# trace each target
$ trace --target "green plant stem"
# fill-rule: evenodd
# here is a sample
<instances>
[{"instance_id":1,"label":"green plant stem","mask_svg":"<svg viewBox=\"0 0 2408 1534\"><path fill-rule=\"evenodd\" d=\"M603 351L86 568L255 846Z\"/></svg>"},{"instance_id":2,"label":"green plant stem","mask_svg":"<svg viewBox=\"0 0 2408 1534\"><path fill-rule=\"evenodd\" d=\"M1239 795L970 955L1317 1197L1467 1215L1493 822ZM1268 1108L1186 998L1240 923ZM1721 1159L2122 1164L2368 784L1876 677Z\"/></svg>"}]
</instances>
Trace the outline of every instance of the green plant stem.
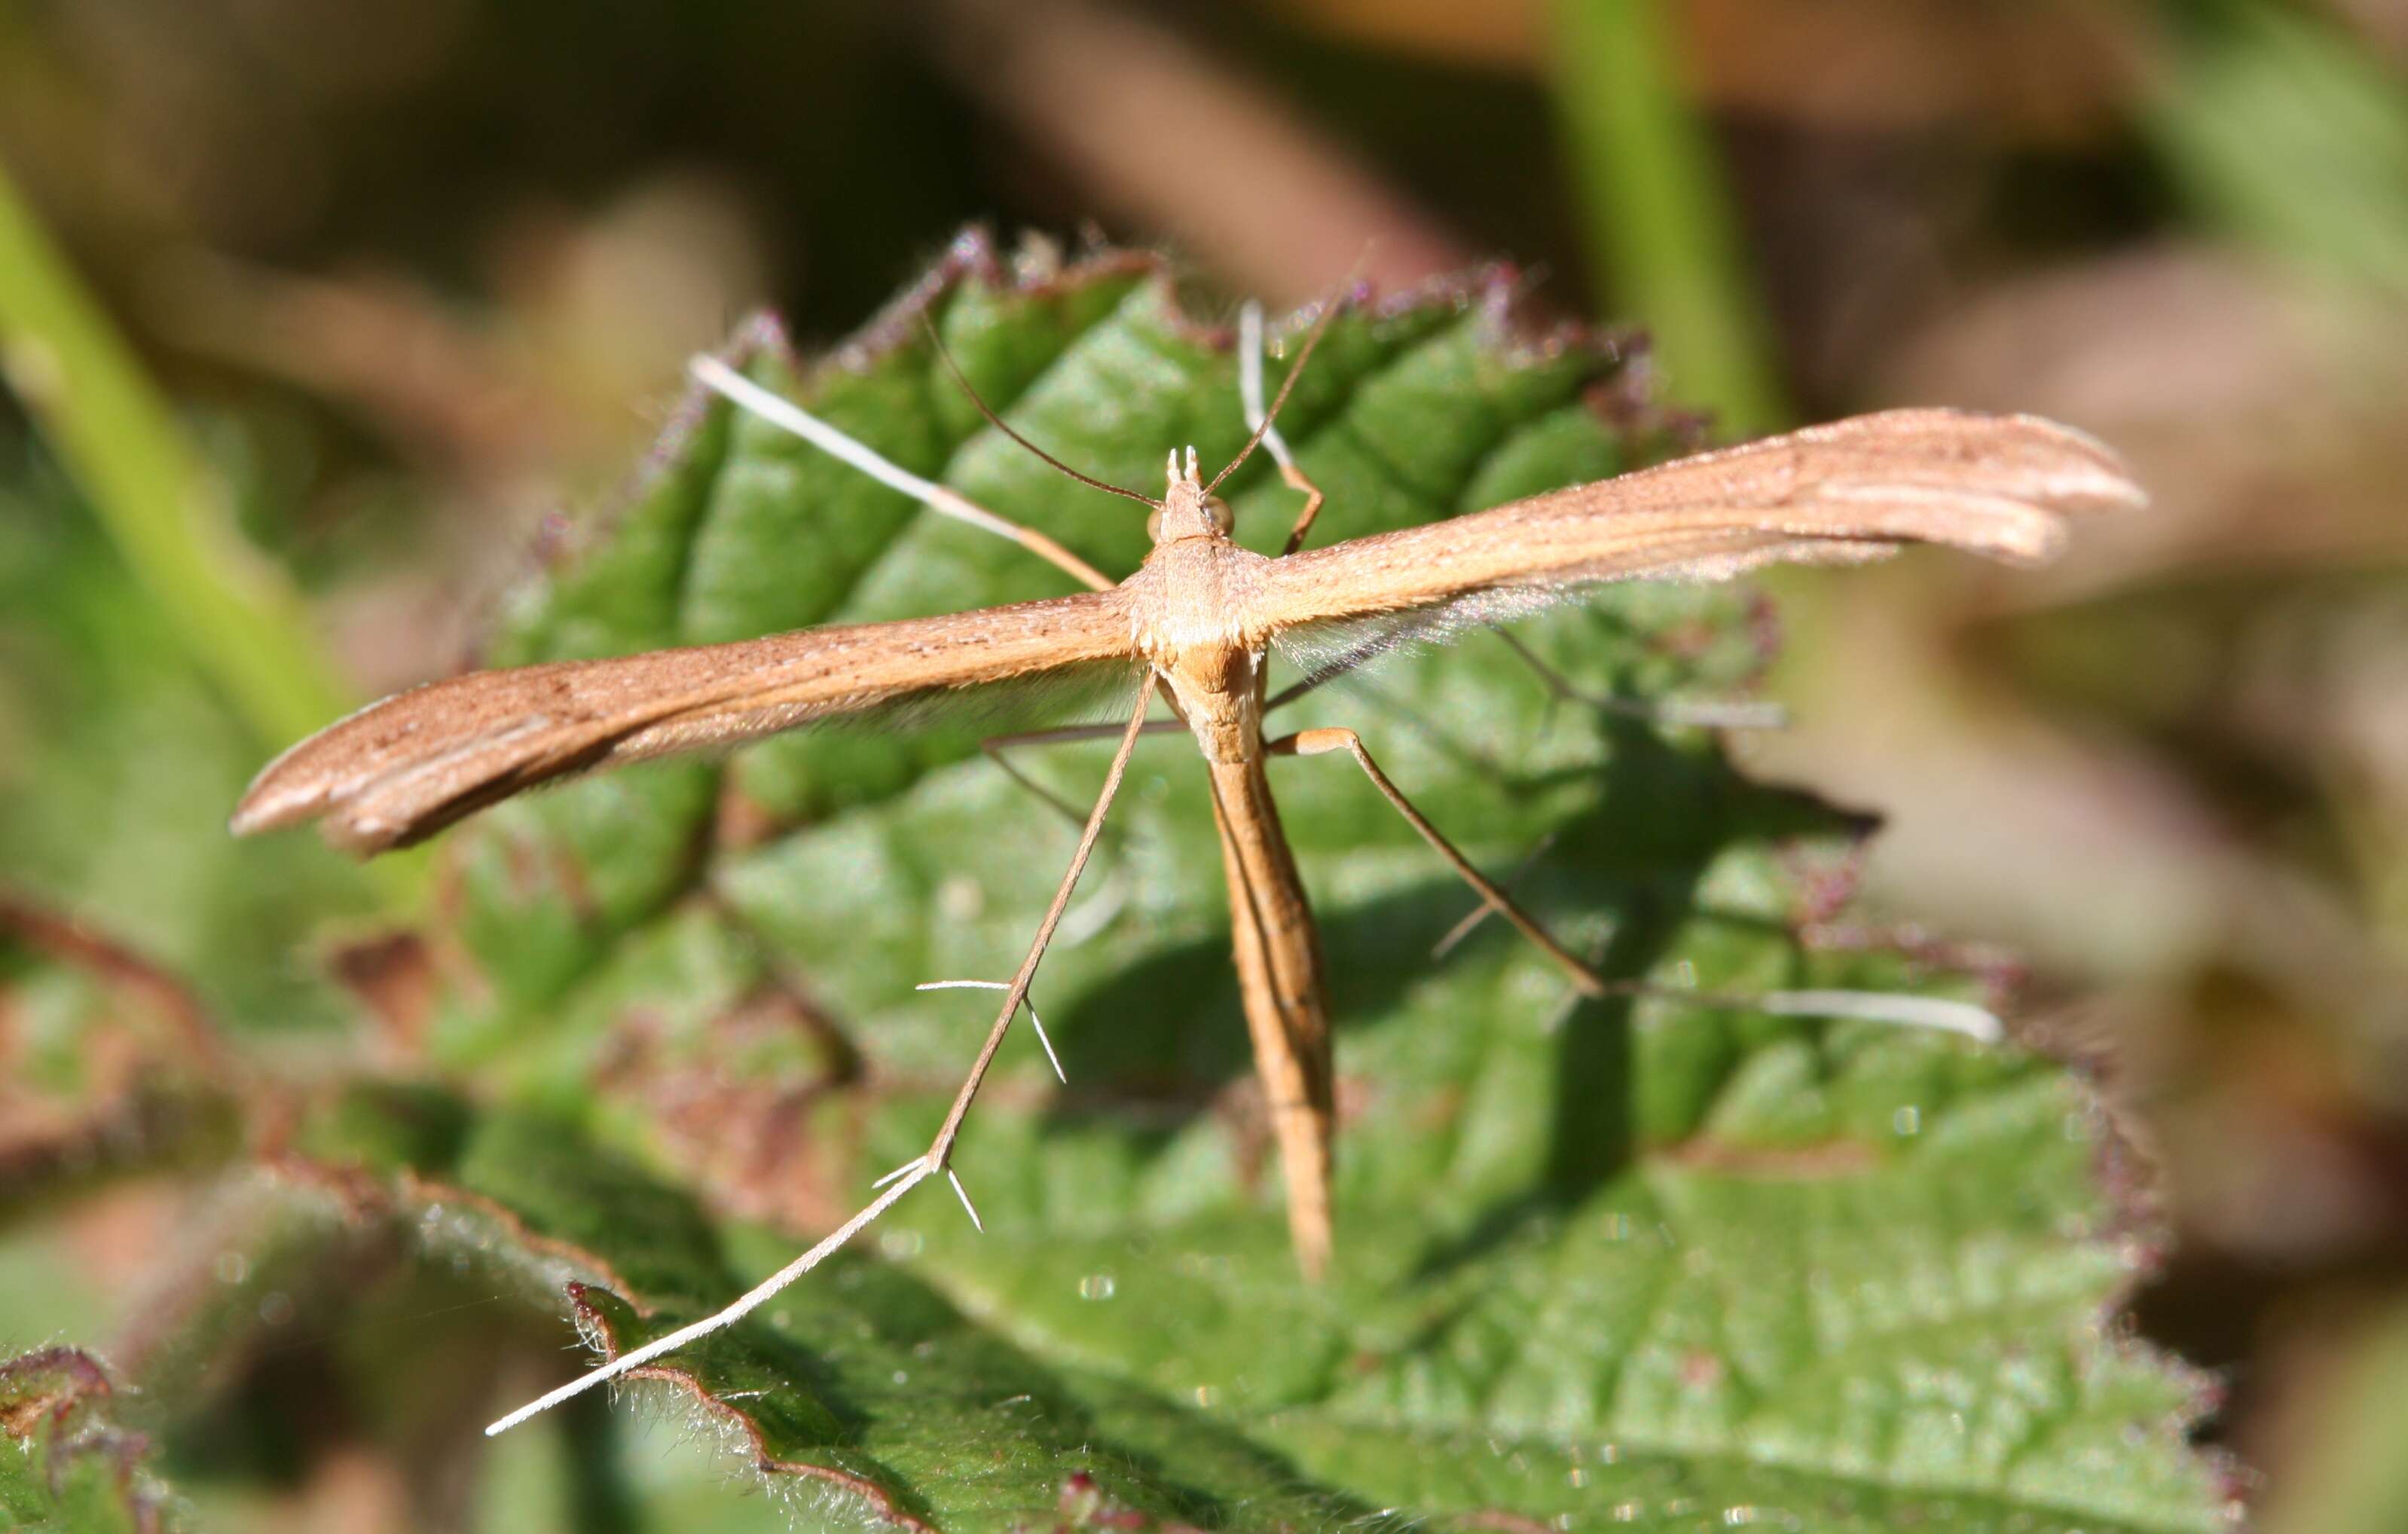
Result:
<instances>
[{"instance_id":1,"label":"green plant stem","mask_svg":"<svg viewBox=\"0 0 2408 1534\"><path fill-rule=\"evenodd\" d=\"M63 259L0 168L0 365L8 382L40 424L133 572L179 631L194 662L218 683L265 741L280 744L317 728L345 710L345 691L320 660L322 650L300 602L274 569L244 547L226 512L223 493L184 437L171 412L108 320Z\"/></svg>"},{"instance_id":2,"label":"green plant stem","mask_svg":"<svg viewBox=\"0 0 2408 1534\"><path fill-rule=\"evenodd\" d=\"M1575 171L1599 288L1652 333L1671 396L1714 409L1731 435L1756 436L1783 425L1789 417L1770 355L1769 329L1758 291L1748 274L1722 169L1708 133L1684 98L1676 52L1659 0L1555 0L1552 7L1556 105Z\"/></svg>"},{"instance_id":3,"label":"green plant stem","mask_svg":"<svg viewBox=\"0 0 2408 1534\"><path fill-rule=\"evenodd\" d=\"M244 544L229 515L223 488L185 437L171 410L103 310L67 265L0 165L0 374L39 423L126 564L180 636L191 663L215 682L265 745L280 747L323 725L351 706L347 691L328 667L301 600L277 570ZM381 865L372 877L392 900L407 906L423 882L418 859Z\"/></svg>"}]
</instances>

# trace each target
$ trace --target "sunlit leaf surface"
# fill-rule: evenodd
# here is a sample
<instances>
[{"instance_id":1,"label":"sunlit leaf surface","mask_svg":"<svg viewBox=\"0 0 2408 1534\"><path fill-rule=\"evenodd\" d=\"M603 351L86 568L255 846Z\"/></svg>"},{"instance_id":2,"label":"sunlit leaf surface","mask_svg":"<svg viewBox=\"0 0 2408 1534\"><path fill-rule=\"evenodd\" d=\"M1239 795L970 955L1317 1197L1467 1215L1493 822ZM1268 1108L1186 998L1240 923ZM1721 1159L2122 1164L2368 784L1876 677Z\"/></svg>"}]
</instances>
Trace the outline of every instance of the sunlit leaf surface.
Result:
<instances>
[{"instance_id":1,"label":"sunlit leaf surface","mask_svg":"<svg viewBox=\"0 0 2408 1534\"><path fill-rule=\"evenodd\" d=\"M1143 743L1106 844L1033 995L1070 1078L1060 1087L1029 1037L1011 1039L956 1157L988 1229L924 1186L851 1252L735 1329L644 1371L629 1394L703 1435L776 1491L711 1523L1316 1529L1368 1523L1478 1528L2208 1529L2226 1522L2224 1488L2185 1442L2199 1383L2117 1336L2111 1309L2143 1258L2107 1128L2072 1075L2035 1055L1891 1026L1630 1000L1586 1004L1498 923L1433 953L1473 901L1340 757L1275 763L1272 777L1321 918L1340 1028L1339 1264L1326 1286L1298 1282L1238 1008L1211 823L1192 746L1173 736ZM915 993L919 982L1008 975L1072 846L1073 825L976 752L977 721L911 733L804 734L724 760L629 769L489 812L447 840L436 1004L409 1054L418 1080L319 1091L244 1197L294 1252L388 1229L423 1263L625 1347L713 1309L866 1200L869 1179L922 1150L991 1014L976 992ZM1774 643L1770 617L1744 589L1631 587L1516 630L1576 697L1492 635L1397 658L1305 699L1282 724L1352 724L1429 814L1612 974L1719 993L1856 986L2001 1001L1978 966L1852 919L1846 905L1863 820L1746 778L1711 734L1652 723L1643 704L1742 695ZM925 314L985 397L1032 437L1089 472L1150 490L1171 446L1223 462L1244 438L1226 337L1190 319L1154 264L1127 256L1008 278L970 245L850 346L805 369L759 324L731 354L896 459L1124 572L1147 547L1140 510L1064 481L985 426L932 354ZM770 428L692 400L630 501L510 610L495 660L593 655L1053 595L1067 578L992 536L939 521ZM1289 409L1287 434L1330 496L1316 541L1421 522L1656 460L1684 442L1598 339L1518 329L1500 280L1340 319ZM1093 796L1110 746L1018 751L1025 774L1072 806ZM1241 540L1275 548L1296 499L1261 463L1233 481ZM296 1285L266 1263L223 1288L228 1315ZM205 1359L257 1328L194 1317L179 1357ZM487 1393L495 1414L546 1378L505 1369ZM639 1494L628 1517L695 1526Z\"/></svg>"}]
</instances>

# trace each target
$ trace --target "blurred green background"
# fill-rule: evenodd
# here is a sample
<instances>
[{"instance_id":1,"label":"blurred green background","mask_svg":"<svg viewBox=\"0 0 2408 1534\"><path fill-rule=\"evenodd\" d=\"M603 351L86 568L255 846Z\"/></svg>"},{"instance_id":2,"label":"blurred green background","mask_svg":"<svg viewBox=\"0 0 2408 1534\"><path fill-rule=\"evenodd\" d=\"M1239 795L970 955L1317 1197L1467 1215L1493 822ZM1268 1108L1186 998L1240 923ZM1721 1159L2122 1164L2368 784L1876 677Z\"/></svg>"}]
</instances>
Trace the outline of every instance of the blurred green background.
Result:
<instances>
[{"instance_id":1,"label":"blurred green background","mask_svg":"<svg viewBox=\"0 0 2408 1534\"><path fill-rule=\"evenodd\" d=\"M1749 765L1889 816L1870 876L1879 900L1941 932L2011 944L2031 969L2027 1031L2093 1062L2155 1172L2172 1246L2132 1308L2139 1331L2218 1372L2228 1394L2207 1433L2261 1473L2260 1521L2297 1531L2408 1527L2408 3L2249 0L1268 0L1220 6L988 1L602 7L544 0L0 0L0 895L87 918L169 969L208 958L226 1006L307 1026L321 993L289 939L308 919L415 898L411 867L359 875L295 839L194 862L152 855L223 810L268 751L347 704L458 667L560 509L607 495L658 430L684 358L767 303L810 345L846 334L968 222L1167 244L1212 293L1302 302L1355 267L1386 291L1500 255L1526 271L1542 307L1649 328L1657 391L1737 435L1902 402L2033 410L2088 427L2127 453L2157 500L2038 576L1915 560L1844 584L1784 581L1790 729L1746 740ZM130 1196L79 1212L64 1244L0 1257L0 1308L67 1328L62 1287L100 1315L135 1284L172 1213ZM340 1461L293 1490L292 1527L381 1527L376 1467ZM0 989L0 1044L22 1077L49 997ZM39 1111L0 1082L0 1154Z\"/></svg>"}]
</instances>

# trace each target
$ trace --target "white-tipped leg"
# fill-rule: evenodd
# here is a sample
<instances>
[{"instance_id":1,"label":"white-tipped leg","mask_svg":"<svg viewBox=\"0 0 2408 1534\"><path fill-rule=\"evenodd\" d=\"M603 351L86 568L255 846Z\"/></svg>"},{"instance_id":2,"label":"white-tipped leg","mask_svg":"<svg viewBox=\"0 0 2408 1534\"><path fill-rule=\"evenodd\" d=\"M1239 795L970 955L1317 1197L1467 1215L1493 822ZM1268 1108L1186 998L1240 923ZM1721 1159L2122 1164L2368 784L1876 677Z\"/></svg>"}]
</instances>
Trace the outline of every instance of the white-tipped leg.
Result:
<instances>
[{"instance_id":1,"label":"white-tipped leg","mask_svg":"<svg viewBox=\"0 0 2408 1534\"><path fill-rule=\"evenodd\" d=\"M882 1188L924 1164L925 1156L916 1157L876 1180L872 1184L873 1190Z\"/></svg>"},{"instance_id":2,"label":"white-tipped leg","mask_svg":"<svg viewBox=\"0 0 2408 1534\"><path fill-rule=\"evenodd\" d=\"M550 1392L488 1426L484 1433L491 1438L554 1406L736 1322L819 1265L931 1173L934 1165L924 1158L909 1165L880 1197L822 1241L719 1312L623 1354L597 1369Z\"/></svg>"},{"instance_id":3,"label":"white-tipped leg","mask_svg":"<svg viewBox=\"0 0 2408 1534\"><path fill-rule=\"evenodd\" d=\"M1389 803L1485 902L1485 908L1499 911L1525 937L1555 962L1579 988L1592 996L1609 995L1613 988L1523 910L1505 891L1484 876L1386 777L1354 731L1340 726L1303 731L1266 743L1267 753L1309 756L1341 751L1348 753Z\"/></svg>"},{"instance_id":4,"label":"white-tipped leg","mask_svg":"<svg viewBox=\"0 0 2408 1534\"><path fill-rule=\"evenodd\" d=\"M1495 636L1537 674L1555 699L1619 716L1637 718L1657 725L1741 731L1784 729L1788 724L1787 710L1778 702L1751 699L1625 699L1584 693L1510 632L1498 629ZM1434 958L1449 953L1499 908L1485 901L1464 917L1433 949ZM1543 844L1526 860L1524 868L1544 853ZM1519 867L1508 882L1520 877ZM1272 704L1287 701L1284 695Z\"/></svg>"},{"instance_id":5,"label":"white-tipped leg","mask_svg":"<svg viewBox=\"0 0 2408 1534\"><path fill-rule=\"evenodd\" d=\"M1029 1015L1033 1029L1059 1081L1067 1085L1067 1076L1043 1025L1030 999L1024 997L1023 1001ZM954 980L923 982L914 987L920 991L964 989L1010 990L1008 982L971 980Z\"/></svg>"},{"instance_id":6,"label":"white-tipped leg","mask_svg":"<svg viewBox=\"0 0 2408 1534\"><path fill-rule=\"evenodd\" d=\"M993 1025L928 1153L931 1167L947 1167L964 1120L1015 1015L1022 1006L1038 968L1059 925L1125 778L1129 760L1144 726L1150 694L1141 691L1119 742L1101 791L1082 832L1078 846L1020 967L1009 986Z\"/></svg>"},{"instance_id":7,"label":"white-tipped leg","mask_svg":"<svg viewBox=\"0 0 2408 1534\"><path fill-rule=\"evenodd\" d=\"M1271 454L1285 483L1307 497L1282 552L1294 553L1301 546L1326 496L1304 472L1275 425L1268 425L1263 389L1262 345L1263 317L1260 303L1250 301L1240 309L1239 351L1240 385L1242 409L1249 430L1261 432L1262 446Z\"/></svg>"},{"instance_id":8,"label":"white-tipped leg","mask_svg":"<svg viewBox=\"0 0 2408 1534\"><path fill-rule=\"evenodd\" d=\"M976 1230L983 1234L982 1221L956 1172L949 1166L946 1169L946 1175Z\"/></svg>"},{"instance_id":9,"label":"white-tipped leg","mask_svg":"<svg viewBox=\"0 0 2408 1534\"><path fill-rule=\"evenodd\" d=\"M1749 1004L1771 1015L1853 1018L1958 1034L1984 1043L2000 1043L2006 1037L2002 1022L1995 1013L1974 1004L1922 996L1846 990L1774 991L1751 999Z\"/></svg>"},{"instance_id":10,"label":"white-tipped leg","mask_svg":"<svg viewBox=\"0 0 2408 1534\"><path fill-rule=\"evenodd\" d=\"M695 380L752 414L800 437L939 513L1006 538L1042 557L1092 590L1108 590L1115 583L1054 539L979 506L948 488L908 471L860 441L749 379L716 357L706 354L692 358L689 368Z\"/></svg>"},{"instance_id":11,"label":"white-tipped leg","mask_svg":"<svg viewBox=\"0 0 2408 1534\"><path fill-rule=\"evenodd\" d=\"M1060 1083L1067 1086L1067 1075L1040 1019L1032 1005L1028 1009L1032 1027Z\"/></svg>"},{"instance_id":12,"label":"white-tipped leg","mask_svg":"<svg viewBox=\"0 0 2408 1534\"><path fill-rule=\"evenodd\" d=\"M1275 425L1266 427L1267 410L1264 385L1263 352L1264 312L1260 301L1249 300L1240 308L1238 358L1241 407L1248 430L1263 432L1262 444L1283 469L1295 467L1294 456Z\"/></svg>"},{"instance_id":13,"label":"white-tipped leg","mask_svg":"<svg viewBox=\"0 0 2408 1534\"><path fill-rule=\"evenodd\" d=\"M1784 731L1790 724L1786 707L1771 700L1730 699L1661 699L1650 701L1604 698L1593 705L1608 712L1624 712L1668 726L1740 731Z\"/></svg>"},{"instance_id":14,"label":"white-tipped leg","mask_svg":"<svg viewBox=\"0 0 2408 1534\"><path fill-rule=\"evenodd\" d=\"M982 1048L927 1153L881 1181L890 1183L873 1202L806 1253L717 1313L649 1342L541 1397L487 1426L486 1436L494 1436L569 1398L736 1322L819 1265L932 1173L944 1169L977 1224L977 1215L948 1163L963 1122L1014 1014L1019 1011L1038 966L1059 924L1122 781L1144 721L1145 695L1140 695L1078 847Z\"/></svg>"},{"instance_id":15,"label":"white-tipped leg","mask_svg":"<svg viewBox=\"0 0 2408 1534\"><path fill-rule=\"evenodd\" d=\"M2003 1039L2004 1028L1995 1014L1969 1003L1916 996L1834 989L1740 994L1684 990L1637 982L1609 982L1575 956L1473 866L1403 795L1377 766L1354 732L1341 727L1308 730L1267 743L1266 752L1276 754L1312 755L1343 751L1352 756L1383 796L1479 895L1484 903L1441 941L1450 946L1491 911L1501 914L1563 969L1579 988L1592 996L1648 996L1725 1011L1756 1011L1774 1015L1847 1017L1950 1032L1990 1044Z\"/></svg>"}]
</instances>

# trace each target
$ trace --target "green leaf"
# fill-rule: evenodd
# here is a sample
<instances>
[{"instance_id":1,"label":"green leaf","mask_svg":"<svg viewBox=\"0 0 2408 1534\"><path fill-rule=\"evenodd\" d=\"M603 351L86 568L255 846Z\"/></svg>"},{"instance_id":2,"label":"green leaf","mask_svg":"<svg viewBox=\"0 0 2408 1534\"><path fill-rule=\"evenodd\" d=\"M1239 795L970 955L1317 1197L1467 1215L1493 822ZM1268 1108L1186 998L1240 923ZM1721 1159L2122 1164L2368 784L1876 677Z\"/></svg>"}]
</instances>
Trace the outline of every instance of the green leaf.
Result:
<instances>
[{"instance_id":1,"label":"green leaf","mask_svg":"<svg viewBox=\"0 0 2408 1534\"><path fill-rule=\"evenodd\" d=\"M860 1257L837 1263L823 1292L648 1370L638 1387L659 1409L727 1441L775 1484L856 1519L867 1510L893 1521L1010 1522L1053 1512L1069 1477L1085 1476L1115 1506L1218 1524L1235 1501L1249 1507L1241 1527L1323 1527L1366 1511L1344 1498L1300 1484L1282 1456L1112 1375L1053 1367L971 1321L909 1272ZM324 1228L328 1186L343 1186L356 1225L414 1230L433 1261L534 1295L565 1293L587 1334L627 1340L716 1308L737 1291L726 1244L692 1198L552 1116L516 1111L474 1112L436 1092L359 1088L325 1107L301 1133L308 1158L291 1161L259 1183L253 1222L291 1250L290 1232ZM290 1275L250 1263L208 1303L232 1316L255 1310L260 1293L289 1293ZM771 1261L781 1240L755 1230L734 1233L743 1269Z\"/></svg>"},{"instance_id":2,"label":"green leaf","mask_svg":"<svg viewBox=\"0 0 2408 1534\"><path fill-rule=\"evenodd\" d=\"M2214 1529L2229 1517L2216 1470L2186 1446L2200 1383L2122 1338L2110 1315L2146 1247L2101 1174L2114 1142L2077 1079L2040 1057L1920 1032L1655 998L1588 1004L1498 923L1432 953L1475 902L1342 759L1279 760L1270 769L1321 922L1340 1032L1339 1271L1317 1289L1297 1280L1237 1003L1215 838L1192 746L1143 742L1107 840L1033 994L1071 1080L1062 1088L1025 1034L1010 1039L955 1157L988 1226L976 1236L945 1193L917 1192L852 1250L734 1327L642 1370L639 1394L702 1429L822 1521L1319 1530L1382 1519L1467 1527ZM427 1257L553 1307L616 1348L708 1314L866 1201L869 1179L923 1151L989 1018L981 998L914 984L1010 973L1070 851L1067 819L977 754L974 728L912 734L810 733L713 762L632 769L500 809L448 839L450 908L479 981L448 993L427 1036L434 1083L355 1087L308 1115L272 1196L412 1235ZM1631 586L1516 627L1572 695L1490 635L1396 660L1279 715L1282 728L1350 724L1429 815L1609 974L1718 995L1842 987L2000 999L1963 954L1892 935L1845 909L1866 822L1742 775L1710 735L1653 723L1647 704L1742 692L1769 657L1768 615L1744 589ZM925 342L928 317L993 406L1072 464L1145 486L1173 445L1223 460L1243 440L1226 337L1186 317L1164 271L1130 256L1008 279L969 242L854 344L807 368L756 324L733 354L899 461L1121 571L1143 555L1143 520L1125 503L1065 482L982 424ZM1064 591L1066 578L994 537L929 517L758 423L690 400L629 508L514 608L497 659L581 655L1004 601ZM1634 395L1612 345L1520 327L1502 277L1337 322L1283 423L1329 500L1316 541L1412 523L1651 462L1682 444ZM1261 462L1231 481L1242 540L1275 548L1297 499ZM1092 799L1107 745L1018 753L1021 769L1070 805Z\"/></svg>"},{"instance_id":3,"label":"green leaf","mask_svg":"<svg viewBox=\"0 0 2408 1534\"><path fill-rule=\"evenodd\" d=\"M150 1469L148 1441L114 1424L113 1387L105 1369L89 1355L72 1348L51 1347L0 1362L0 1528L41 1530L67 1534L151 1534L184 1527L177 1504Z\"/></svg>"},{"instance_id":4,"label":"green leaf","mask_svg":"<svg viewBox=\"0 0 2408 1534\"><path fill-rule=\"evenodd\" d=\"M2092 1170L2103 1131L2077 1082L2040 1059L1882 1027L1630 1002L1585 1005L1501 929L1436 961L1428 949L1472 903L1359 780L1322 761L1273 767L1322 921L1341 1029L1340 1274L1318 1292L1296 1282L1243 1049L1211 829L1188 747L1143 745L1109 848L1036 992L1073 1082L1058 1091L1026 1040L1010 1050L957 1158L991 1230L978 1239L940 1195L906 1202L870 1244L673 1367L759 1462L856 1478L895 1509L954 1528L1049 1517L1072 1481L1144 1515L1226 1527L1325 1527L1389 1507L1421 1519L1891 1527L1918 1516L1969 1527L2202 1528L2225 1517L2211 1474L2184 1446L2197 1384L2108 1335L2103 1314L2137 1260ZM489 1086L572 1119L720 1209L824 1229L926 1140L985 1019L974 999L912 992L917 981L1008 974L1072 839L1060 815L943 733L796 736L734 760L586 784L498 815L459 851L471 938L506 1003L449 1017L443 1048ZM1564 701L1500 641L1478 636L1308 699L1292 722L1354 724L1426 810L1494 867L1544 847L1520 888L1556 928L1622 975L1708 989L1981 987L1877 937L1835 942L1858 823L1734 772L1711 739ZM753 373L986 506L1042 526L1108 569L1134 567L1144 532L1125 507L1055 478L965 410L911 317L927 312L992 404L1049 449L1104 477L1147 485L1167 445L1224 458L1243 439L1224 339L1186 320L1163 276L1115 259L1015 291L972 259L951 269L832 364L802 370L757 327L738 351ZM1063 590L1063 578L1001 541L930 518L777 432L713 405L690 410L619 531L519 614L512 660L989 604ZM1659 457L1665 434L1593 404L1616 359L1578 338L1516 337L1498 289L1339 322L1291 407L1286 431L1332 498L1315 538L1332 539L1449 514ZM544 1236L604 1256L572 1301L581 1324L623 1346L707 1312L793 1245L743 1226L714 1246L694 1208L638 1193L555 1127L480 1130L466 1183ZM1743 591L1631 587L1521 633L1588 695L1724 695L1764 663L1761 616ZM1259 465L1235 481L1241 538L1272 543L1295 499ZM1027 770L1072 804L1093 795L1102 746L1023 758ZM733 795L770 833L713 846L714 798Z\"/></svg>"}]
</instances>

